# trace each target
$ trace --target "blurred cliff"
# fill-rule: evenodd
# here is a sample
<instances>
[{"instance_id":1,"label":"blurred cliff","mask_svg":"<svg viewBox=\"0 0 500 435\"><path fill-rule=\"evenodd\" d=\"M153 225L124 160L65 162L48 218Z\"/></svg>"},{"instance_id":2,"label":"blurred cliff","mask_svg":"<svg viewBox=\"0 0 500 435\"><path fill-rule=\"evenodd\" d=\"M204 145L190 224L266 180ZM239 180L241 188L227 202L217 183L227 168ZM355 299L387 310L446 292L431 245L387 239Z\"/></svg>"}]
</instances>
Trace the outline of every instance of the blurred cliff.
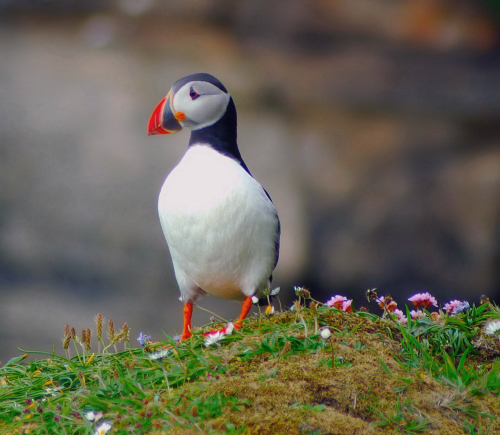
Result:
<instances>
[{"instance_id":1,"label":"blurred cliff","mask_svg":"<svg viewBox=\"0 0 500 435\"><path fill-rule=\"evenodd\" d=\"M181 327L181 305L156 210L157 195L165 176L184 153L189 133L163 138L145 136L148 115L178 77L202 70L214 74L230 89L239 111L239 146L248 166L273 197L283 224L282 252L274 281L287 295L295 284L310 286L318 300L339 293L354 297L359 307L365 290L376 286L381 294L390 293L401 302L416 291L430 291L443 303L455 297L477 302L481 294L500 298L500 79L499 12L494 1L436 0L327 0L312 2L301 0L184 1L140 0L0 0L0 360L6 362L19 347L49 350L54 343L59 349L64 323L87 328L96 312L131 325L133 338L141 330L158 337ZM238 304L207 299L199 303L229 317L237 316ZM197 311L194 324L207 323L209 314Z\"/></svg>"}]
</instances>

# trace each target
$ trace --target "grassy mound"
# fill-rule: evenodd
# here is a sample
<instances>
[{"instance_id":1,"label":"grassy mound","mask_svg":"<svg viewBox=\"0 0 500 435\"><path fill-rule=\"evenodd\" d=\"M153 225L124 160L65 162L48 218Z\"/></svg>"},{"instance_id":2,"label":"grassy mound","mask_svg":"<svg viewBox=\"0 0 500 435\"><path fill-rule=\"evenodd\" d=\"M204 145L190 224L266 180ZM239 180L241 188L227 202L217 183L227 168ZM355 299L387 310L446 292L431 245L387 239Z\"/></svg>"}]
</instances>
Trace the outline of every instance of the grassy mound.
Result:
<instances>
[{"instance_id":1,"label":"grassy mound","mask_svg":"<svg viewBox=\"0 0 500 435\"><path fill-rule=\"evenodd\" d=\"M179 343L169 337L158 343L147 342L144 347L115 351L119 341L127 342L128 329L112 336L108 346L98 353L90 352L90 334L81 338L66 334L66 343L73 342L78 353L72 357L46 353L44 358L26 364L19 358L9 361L0 370L0 434L90 434L107 433L162 434L353 434L429 433L436 434L500 434L500 362L500 338L494 334L485 334L485 324L495 333L496 319L500 319L500 308L488 302L455 315L437 313L410 320L403 326L388 312L382 317L364 312L348 313L299 297L294 310L267 316L256 315L244 322L244 328L206 346L201 329L195 331L192 339ZM96 336L103 347L102 325ZM322 334L320 328L328 328L332 335ZM205 330L225 325L211 324Z\"/></svg>"}]
</instances>

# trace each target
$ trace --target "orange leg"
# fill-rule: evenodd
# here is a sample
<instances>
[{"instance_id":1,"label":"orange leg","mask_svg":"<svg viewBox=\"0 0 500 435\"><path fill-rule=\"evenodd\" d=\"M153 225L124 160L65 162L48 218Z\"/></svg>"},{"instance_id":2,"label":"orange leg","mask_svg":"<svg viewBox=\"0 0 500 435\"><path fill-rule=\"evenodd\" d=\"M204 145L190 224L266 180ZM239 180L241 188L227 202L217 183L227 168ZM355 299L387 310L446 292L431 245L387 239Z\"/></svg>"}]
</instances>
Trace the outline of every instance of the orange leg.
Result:
<instances>
[{"instance_id":1,"label":"orange leg","mask_svg":"<svg viewBox=\"0 0 500 435\"><path fill-rule=\"evenodd\" d=\"M242 307L241 312L239 317L234 324L234 329L241 329L243 320L245 319L251 309L252 305L252 299L249 295L249 297L246 297L242 304Z\"/></svg>"},{"instance_id":2,"label":"orange leg","mask_svg":"<svg viewBox=\"0 0 500 435\"><path fill-rule=\"evenodd\" d=\"M193 305L191 302L187 302L184 306L183 313L184 322L183 327L183 331L181 336L181 340L183 340L187 339L192 336L191 331L191 321L193 309Z\"/></svg>"}]
</instances>

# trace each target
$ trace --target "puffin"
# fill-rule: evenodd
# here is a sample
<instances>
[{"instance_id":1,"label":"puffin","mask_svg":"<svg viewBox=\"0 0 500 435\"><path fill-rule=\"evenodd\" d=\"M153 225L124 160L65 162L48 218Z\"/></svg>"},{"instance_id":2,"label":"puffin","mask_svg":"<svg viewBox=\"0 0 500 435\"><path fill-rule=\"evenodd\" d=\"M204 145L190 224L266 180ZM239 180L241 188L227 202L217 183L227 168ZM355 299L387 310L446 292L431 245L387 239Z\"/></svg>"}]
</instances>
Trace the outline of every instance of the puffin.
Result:
<instances>
[{"instance_id":1,"label":"puffin","mask_svg":"<svg viewBox=\"0 0 500 435\"><path fill-rule=\"evenodd\" d=\"M181 341L191 337L193 305L198 298L207 294L224 299L242 301L241 312L234 324L234 329L240 329L254 302L264 297L271 284L273 272L278 262L280 241L280 222L277 211L268 193L252 175L240 154L237 142L237 114L235 104L229 92L218 79L207 73L196 73L177 80L152 113L147 128L148 135L174 134L187 127L191 132L187 150L181 160L167 176L159 194L158 209L161 226L170 252L173 268L183 304L183 325Z\"/></svg>"}]
</instances>

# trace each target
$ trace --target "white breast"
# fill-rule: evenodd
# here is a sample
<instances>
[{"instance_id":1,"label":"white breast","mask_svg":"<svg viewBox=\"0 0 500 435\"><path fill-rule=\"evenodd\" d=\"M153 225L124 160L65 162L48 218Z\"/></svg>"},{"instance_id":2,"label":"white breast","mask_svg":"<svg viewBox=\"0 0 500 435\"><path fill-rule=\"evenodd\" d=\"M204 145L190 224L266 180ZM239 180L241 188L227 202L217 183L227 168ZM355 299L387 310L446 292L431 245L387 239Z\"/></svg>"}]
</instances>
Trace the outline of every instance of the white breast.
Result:
<instances>
[{"instance_id":1,"label":"white breast","mask_svg":"<svg viewBox=\"0 0 500 435\"><path fill-rule=\"evenodd\" d=\"M159 213L162 226L170 251L183 300L194 299L198 287L210 294L229 299L242 299L267 286L269 277L274 267L277 231L277 214L274 206L265 193L261 185L243 169L239 163L205 145L197 145L189 148L182 160L168 176L161 190L159 200Z\"/></svg>"}]
</instances>

